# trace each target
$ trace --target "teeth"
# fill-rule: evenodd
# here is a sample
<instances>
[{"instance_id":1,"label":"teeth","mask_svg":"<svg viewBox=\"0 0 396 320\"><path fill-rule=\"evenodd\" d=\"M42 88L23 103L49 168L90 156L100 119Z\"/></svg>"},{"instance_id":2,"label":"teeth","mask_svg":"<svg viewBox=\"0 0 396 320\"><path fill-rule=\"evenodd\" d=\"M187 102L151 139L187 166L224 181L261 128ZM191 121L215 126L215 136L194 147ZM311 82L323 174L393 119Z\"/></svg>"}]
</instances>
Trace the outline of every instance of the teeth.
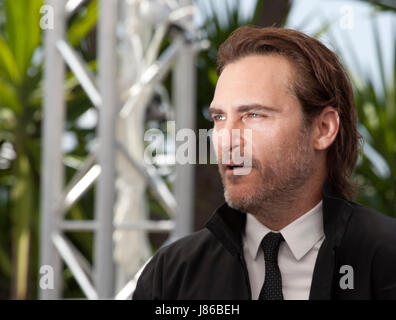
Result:
<instances>
[{"instance_id":1,"label":"teeth","mask_svg":"<svg viewBox=\"0 0 396 320\"><path fill-rule=\"evenodd\" d=\"M240 167L235 167L232 171L233 174L238 175L246 175L250 174L250 173L252 169L251 167L246 167L242 166Z\"/></svg>"}]
</instances>

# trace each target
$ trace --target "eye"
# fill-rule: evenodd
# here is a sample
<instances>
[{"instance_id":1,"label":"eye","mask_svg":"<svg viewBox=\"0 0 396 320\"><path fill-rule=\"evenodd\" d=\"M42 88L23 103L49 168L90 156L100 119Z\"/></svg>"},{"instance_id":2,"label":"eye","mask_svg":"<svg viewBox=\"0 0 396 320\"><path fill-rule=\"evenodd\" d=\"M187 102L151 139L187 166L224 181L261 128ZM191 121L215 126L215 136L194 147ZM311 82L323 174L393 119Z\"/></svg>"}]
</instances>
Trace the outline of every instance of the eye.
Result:
<instances>
[{"instance_id":1,"label":"eye","mask_svg":"<svg viewBox=\"0 0 396 320\"><path fill-rule=\"evenodd\" d=\"M261 118L266 116L256 113L248 113L247 116L251 118Z\"/></svg>"},{"instance_id":2,"label":"eye","mask_svg":"<svg viewBox=\"0 0 396 320\"><path fill-rule=\"evenodd\" d=\"M223 115L213 115L211 118L211 119L213 122L220 121L225 119L225 116Z\"/></svg>"}]
</instances>

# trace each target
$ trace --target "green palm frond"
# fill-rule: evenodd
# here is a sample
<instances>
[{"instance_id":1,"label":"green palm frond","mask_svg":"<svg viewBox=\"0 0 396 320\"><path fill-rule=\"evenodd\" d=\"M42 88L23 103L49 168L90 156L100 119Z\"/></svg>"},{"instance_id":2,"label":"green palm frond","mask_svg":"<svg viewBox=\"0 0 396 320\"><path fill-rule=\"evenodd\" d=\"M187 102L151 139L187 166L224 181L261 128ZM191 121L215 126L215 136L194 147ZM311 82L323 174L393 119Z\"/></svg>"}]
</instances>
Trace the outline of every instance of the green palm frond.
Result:
<instances>
[{"instance_id":1,"label":"green palm frond","mask_svg":"<svg viewBox=\"0 0 396 320\"><path fill-rule=\"evenodd\" d=\"M392 216L396 216L396 106L396 91L395 82L387 80L386 68L383 59L383 51L380 39L377 25L373 21L373 35L375 39L377 61L380 75L380 83L376 86L373 82L372 77L366 75L359 79L352 77L352 81L354 86L356 103L359 121L364 128L365 143L368 144L375 150L376 156L369 156L375 152L366 151L362 156L356 171L357 180L362 185L361 192L359 199L362 203L376 208L384 213ZM396 79L396 54L393 60L394 67L391 80ZM395 38L393 51L396 53L396 39ZM383 168L381 173L379 167ZM364 74L362 70L359 74Z\"/></svg>"}]
</instances>

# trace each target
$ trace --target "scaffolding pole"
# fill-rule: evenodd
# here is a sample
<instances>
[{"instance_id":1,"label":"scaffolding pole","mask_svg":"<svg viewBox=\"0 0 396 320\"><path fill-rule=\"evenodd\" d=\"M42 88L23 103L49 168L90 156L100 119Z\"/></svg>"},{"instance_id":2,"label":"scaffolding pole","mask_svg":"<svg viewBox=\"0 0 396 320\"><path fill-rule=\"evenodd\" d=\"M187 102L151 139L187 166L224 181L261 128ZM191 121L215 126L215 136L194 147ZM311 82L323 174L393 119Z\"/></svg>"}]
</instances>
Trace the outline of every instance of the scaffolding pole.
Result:
<instances>
[{"instance_id":1,"label":"scaffolding pole","mask_svg":"<svg viewBox=\"0 0 396 320\"><path fill-rule=\"evenodd\" d=\"M195 106L196 97L195 96L196 81L195 60L195 51L191 44L186 43L179 52L175 64L173 76L173 93L172 91L175 109L176 133L181 129L187 128L195 130L196 117ZM175 196L179 211L176 216L175 229L171 237L171 241L175 240L188 234L193 231L194 201L194 165L188 163L183 165L176 163L176 176L179 178L175 180L174 189ZM176 148L184 142L182 141L176 141Z\"/></svg>"},{"instance_id":2,"label":"scaffolding pole","mask_svg":"<svg viewBox=\"0 0 396 320\"><path fill-rule=\"evenodd\" d=\"M58 299L62 297L63 261L67 265L87 299L129 298L134 289L138 273L130 276L130 280L116 295L115 284L114 235L116 230L142 230L146 232L170 232L171 238L178 238L192 231L193 198L193 166L176 164L177 177L173 195L154 166L140 163L126 146L132 147L129 135L122 141L118 141L115 128L124 111L129 111L124 107L138 108L143 116L155 92L156 87L170 70L170 65L176 60L173 97L175 108L177 128L193 128L195 121L195 76L194 61L195 51L200 49L191 40L194 36L182 20L186 17L192 21L193 8L190 1L171 2L158 0L135 1L128 0L130 5L152 5L154 17L160 7L167 15L156 35L151 41L147 55L142 57L147 62L125 98L120 92L120 86L117 77L117 41L116 34L120 0L100 0L99 11L98 56L98 88L96 84L96 75L70 45L65 37L67 21L85 0L70 0L66 2L57 0L48 0L47 4L54 10L54 28L46 31L45 45L44 102L41 196L40 265L53 267L53 286L40 287L39 299ZM62 139L65 121L65 95L64 90L65 62L99 112L99 121L97 131L98 146L78 167L74 176L65 187L62 146ZM123 170L135 170L155 195L158 201L170 215L170 220L157 221L144 217L114 221L117 168L116 153L126 157L129 168ZM94 220L66 220L66 213L87 191L96 181L97 187L95 194ZM92 232L94 237L93 267L66 236L65 232ZM168 49L159 55L159 44L167 26L180 23L176 28L181 32ZM150 27L155 28L157 21L155 16ZM146 25L142 25L141 31L148 31ZM139 210L132 205L128 210ZM138 123L139 127L144 128L144 123ZM135 34L130 38L136 40Z\"/></svg>"},{"instance_id":3,"label":"scaffolding pole","mask_svg":"<svg viewBox=\"0 0 396 320\"><path fill-rule=\"evenodd\" d=\"M40 299L59 299L61 288L62 262L61 258L51 239L52 234L57 231L59 218L59 214L55 207L58 202L63 189L64 179L62 146L63 125L65 116L64 89L65 66L61 55L56 48L56 40L64 38L65 28L65 6L63 1L53 0L49 0L48 3L54 10L54 28L46 31L45 42L45 53L46 57L45 61L44 80L45 85L44 92L44 105L43 138L42 161L41 226L40 237L41 248L40 255L40 266L50 266L53 271L53 287L50 286L40 289Z\"/></svg>"},{"instance_id":4,"label":"scaffolding pole","mask_svg":"<svg viewBox=\"0 0 396 320\"><path fill-rule=\"evenodd\" d=\"M98 163L102 169L101 174L98 179L95 203L96 219L98 223L98 228L95 237L95 281L99 298L109 299L114 295L113 288L114 269L112 255L113 257L113 215L115 199L115 179L116 175L115 164L116 151L115 144L115 126L118 110L117 73L116 44L116 34L117 18L118 0L100 0L99 19L99 86L103 103L100 112L98 127L98 137L99 141L98 156Z\"/></svg>"}]
</instances>

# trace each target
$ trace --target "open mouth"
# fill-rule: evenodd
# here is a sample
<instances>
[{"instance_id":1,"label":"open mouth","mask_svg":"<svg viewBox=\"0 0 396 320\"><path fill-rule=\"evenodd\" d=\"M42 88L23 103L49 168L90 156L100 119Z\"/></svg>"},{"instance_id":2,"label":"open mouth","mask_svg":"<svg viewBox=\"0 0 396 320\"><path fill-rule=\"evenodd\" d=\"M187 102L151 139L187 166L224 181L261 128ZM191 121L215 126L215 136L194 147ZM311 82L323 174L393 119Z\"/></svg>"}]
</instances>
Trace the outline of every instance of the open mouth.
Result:
<instances>
[{"instance_id":1,"label":"open mouth","mask_svg":"<svg viewBox=\"0 0 396 320\"><path fill-rule=\"evenodd\" d=\"M241 164L242 165L226 165L226 170L233 170L237 168L241 168L245 167Z\"/></svg>"},{"instance_id":2,"label":"open mouth","mask_svg":"<svg viewBox=\"0 0 396 320\"><path fill-rule=\"evenodd\" d=\"M252 166L244 165L245 164L236 165L232 164L230 165L226 165L225 167L225 171L231 173L236 173L241 174L241 175L250 173Z\"/></svg>"}]
</instances>

